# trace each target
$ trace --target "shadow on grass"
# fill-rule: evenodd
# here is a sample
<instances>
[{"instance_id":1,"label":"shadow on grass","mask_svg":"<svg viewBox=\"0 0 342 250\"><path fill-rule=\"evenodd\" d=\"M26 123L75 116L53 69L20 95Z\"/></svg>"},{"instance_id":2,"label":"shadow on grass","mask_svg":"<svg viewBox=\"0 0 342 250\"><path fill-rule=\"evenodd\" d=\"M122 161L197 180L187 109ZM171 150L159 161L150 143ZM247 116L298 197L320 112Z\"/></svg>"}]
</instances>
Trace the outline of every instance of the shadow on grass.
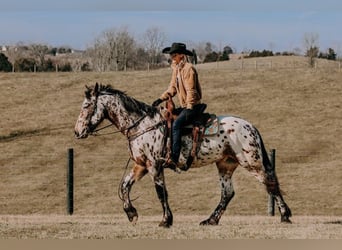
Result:
<instances>
[{"instance_id":1,"label":"shadow on grass","mask_svg":"<svg viewBox=\"0 0 342 250\"><path fill-rule=\"evenodd\" d=\"M10 132L10 134L6 135L0 135L0 142L7 142L11 141L25 137L29 137L34 136L41 135L44 133L49 133L52 131L69 128L69 126L63 126L59 127L51 128L47 127L38 129L24 130L19 130Z\"/></svg>"}]
</instances>

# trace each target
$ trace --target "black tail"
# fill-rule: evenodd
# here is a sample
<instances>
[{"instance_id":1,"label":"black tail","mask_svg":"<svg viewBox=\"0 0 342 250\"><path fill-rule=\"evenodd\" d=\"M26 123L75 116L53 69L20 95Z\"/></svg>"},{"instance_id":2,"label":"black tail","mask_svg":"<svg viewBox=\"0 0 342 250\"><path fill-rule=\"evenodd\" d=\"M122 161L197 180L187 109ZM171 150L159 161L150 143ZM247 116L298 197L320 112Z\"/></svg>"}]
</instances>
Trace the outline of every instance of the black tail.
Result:
<instances>
[{"instance_id":1,"label":"black tail","mask_svg":"<svg viewBox=\"0 0 342 250\"><path fill-rule=\"evenodd\" d=\"M274 168L270 160L264 144L263 140L259 131L254 127L260 139L262 154L263 164L265 168L265 170L270 169L274 169Z\"/></svg>"},{"instance_id":2,"label":"black tail","mask_svg":"<svg viewBox=\"0 0 342 250\"><path fill-rule=\"evenodd\" d=\"M272 194L278 194L276 193L283 194L285 193L280 189L278 179L275 172L275 165L274 167L270 160L264 144L261 136L259 131L255 128L259 136L261 145L262 155L263 161L263 165L265 169L266 177L265 183L267 188L267 191Z\"/></svg>"}]
</instances>

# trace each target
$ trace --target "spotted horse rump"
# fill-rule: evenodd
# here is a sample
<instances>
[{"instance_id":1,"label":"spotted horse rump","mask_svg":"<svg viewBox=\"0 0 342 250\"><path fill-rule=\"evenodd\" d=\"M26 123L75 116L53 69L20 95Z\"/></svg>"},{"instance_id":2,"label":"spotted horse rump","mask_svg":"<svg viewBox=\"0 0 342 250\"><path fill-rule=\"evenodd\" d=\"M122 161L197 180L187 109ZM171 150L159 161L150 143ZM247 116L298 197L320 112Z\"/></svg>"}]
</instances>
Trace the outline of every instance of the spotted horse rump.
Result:
<instances>
[{"instance_id":1,"label":"spotted horse rump","mask_svg":"<svg viewBox=\"0 0 342 250\"><path fill-rule=\"evenodd\" d=\"M132 169L124 178L120 185L120 197L123 202L123 208L131 222L136 223L138 214L130 198L130 191L134 183L147 174L151 176L155 185L156 192L163 208L163 216L160 226L169 227L173 224L173 216L168 201L168 194L164 179L164 171L160 171L161 162L165 161L164 156L165 140L164 133L166 124L161 110L146 104L131 97L119 90L114 89L109 85L101 85L97 84L86 89L85 96L75 127L75 137L79 139L85 138L97 129L98 125L105 119L109 120L127 139L130 156L134 163ZM190 168L196 168L215 163L218 169L221 192L220 202L208 218L199 224L204 225L217 225L228 204L235 194L232 181L232 175L237 167L243 167L265 185L267 192L275 197L276 203L279 209L282 222L290 223L291 211L285 202L280 190L278 180L274 169L269 159L262 139L257 129L247 121L237 117L229 116L218 116L218 132L203 136L197 155ZM182 139L182 146L180 162L184 164L192 146L192 135L184 135Z\"/></svg>"}]
</instances>

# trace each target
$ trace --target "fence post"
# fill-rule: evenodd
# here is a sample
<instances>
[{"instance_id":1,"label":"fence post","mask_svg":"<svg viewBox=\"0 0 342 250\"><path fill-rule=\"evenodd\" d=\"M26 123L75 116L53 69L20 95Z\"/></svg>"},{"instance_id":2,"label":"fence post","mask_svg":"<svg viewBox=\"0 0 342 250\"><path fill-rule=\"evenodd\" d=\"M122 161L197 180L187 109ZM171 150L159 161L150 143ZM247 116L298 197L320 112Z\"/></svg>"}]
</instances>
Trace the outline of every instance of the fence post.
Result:
<instances>
[{"instance_id":1,"label":"fence post","mask_svg":"<svg viewBox=\"0 0 342 250\"><path fill-rule=\"evenodd\" d=\"M67 163L68 161L67 168L67 212L70 216L71 215L73 214L74 206L73 202L74 200L73 194L74 178L73 174L74 170L74 157L73 148L69 148L68 151L68 158Z\"/></svg>"},{"instance_id":2,"label":"fence post","mask_svg":"<svg viewBox=\"0 0 342 250\"><path fill-rule=\"evenodd\" d=\"M272 194L268 194L268 215L270 216L274 216L275 214L275 200L273 195ZM269 155L270 155L270 159L272 166L272 167L275 173L275 159L276 151L275 149L271 149Z\"/></svg>"}]
</instances>

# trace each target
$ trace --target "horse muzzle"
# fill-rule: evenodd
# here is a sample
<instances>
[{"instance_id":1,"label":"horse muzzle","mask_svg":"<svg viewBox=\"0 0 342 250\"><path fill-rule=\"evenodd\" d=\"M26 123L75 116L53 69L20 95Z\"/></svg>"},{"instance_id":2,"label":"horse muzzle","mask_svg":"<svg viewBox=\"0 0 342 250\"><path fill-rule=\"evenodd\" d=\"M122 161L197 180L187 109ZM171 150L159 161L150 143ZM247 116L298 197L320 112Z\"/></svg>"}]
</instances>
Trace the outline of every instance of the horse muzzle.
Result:
<instances>
[{"instance_id":1,"label":"horse muzzle","mask_svg":"<svg viewBox=\"0 0 342 250\"><path fill-rule=\"evenodd\" d=\"M75 129L74 133L75 131L75 138L78 139L83 139L87 138L89 134L87 129L85 129L80 132L76 131Z\"/></svg>"}]
</instances>

